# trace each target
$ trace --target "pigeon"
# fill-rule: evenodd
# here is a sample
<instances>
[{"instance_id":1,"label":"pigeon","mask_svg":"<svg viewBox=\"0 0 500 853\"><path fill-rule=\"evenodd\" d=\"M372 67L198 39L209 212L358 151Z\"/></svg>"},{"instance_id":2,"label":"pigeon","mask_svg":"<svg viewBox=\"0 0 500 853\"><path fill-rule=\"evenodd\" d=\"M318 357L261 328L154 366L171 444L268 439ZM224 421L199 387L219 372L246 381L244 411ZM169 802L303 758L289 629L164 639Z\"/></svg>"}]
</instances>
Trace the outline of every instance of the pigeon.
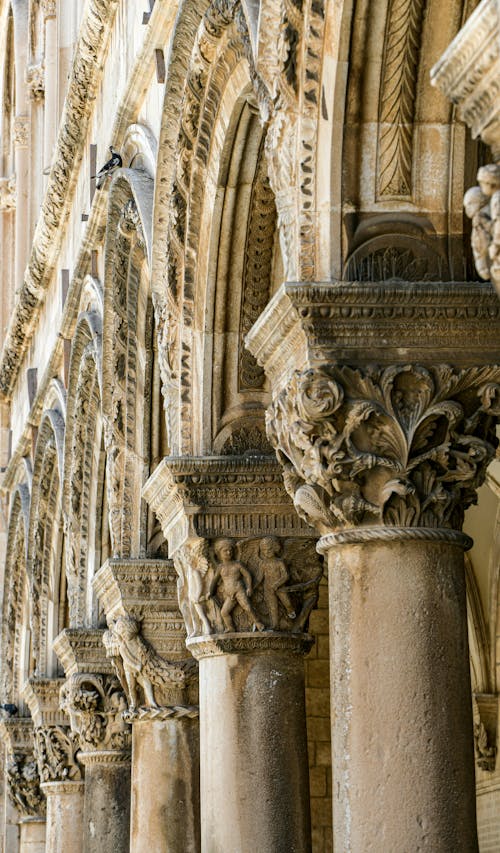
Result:
<instances>
[{"instance_id":1,"label":"pigeon","mask_svg":"<svg viewBox=\"0 0 500 853\"><path fill-rule=\"evenodd\" d=\"M109 149L112 157L106 162L96 175L91 177L96 179L96 188L97 190L101 189L105 182L106 178L110 177L114 172L114 171L122 166L122 159L119 153L110 146Z\"/></svg>"}]
</instances>

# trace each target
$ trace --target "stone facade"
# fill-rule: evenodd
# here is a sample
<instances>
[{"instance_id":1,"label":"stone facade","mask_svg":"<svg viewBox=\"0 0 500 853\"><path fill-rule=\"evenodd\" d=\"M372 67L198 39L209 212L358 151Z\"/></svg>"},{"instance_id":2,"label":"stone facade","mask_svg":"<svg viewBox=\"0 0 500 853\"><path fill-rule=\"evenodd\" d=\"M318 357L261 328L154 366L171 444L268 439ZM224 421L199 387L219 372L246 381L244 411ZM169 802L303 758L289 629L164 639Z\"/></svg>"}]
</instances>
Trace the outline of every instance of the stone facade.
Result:
<instances>
[{"instance_id":1,"label":"stone facade","mask_svg":"<svg viewBox=\"0 0 500 853\"><path fill-rule=\"evenodd\" d=\"M500 844L499 686L500 682L500 468L497 432L500 409L500 13L499 0L384 0L374 3L315 0L86 0L0 0L0 495L0 853L358 853L429 849L441 853L493 853Z\"/></svg>"}]
</instances>

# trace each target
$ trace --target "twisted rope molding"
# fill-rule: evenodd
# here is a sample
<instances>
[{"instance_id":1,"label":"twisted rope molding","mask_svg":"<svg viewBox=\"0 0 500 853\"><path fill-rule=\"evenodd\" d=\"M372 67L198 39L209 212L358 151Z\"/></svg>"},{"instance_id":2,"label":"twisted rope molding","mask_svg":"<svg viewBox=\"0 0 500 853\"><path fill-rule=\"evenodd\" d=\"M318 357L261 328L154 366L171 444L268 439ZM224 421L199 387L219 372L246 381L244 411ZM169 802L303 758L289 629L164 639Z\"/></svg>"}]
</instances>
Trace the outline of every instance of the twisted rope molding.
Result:
<instances>
[{"instance_id":1,"label":"twisted rope molding","mask_svg":"<svg viewBox=\"0 0 500 853\"><path fill-rule=\"evenodd\" d=\"M194 719L199 717L199 706L187 706L165 706L157 708L143 707L137 709L124 712L123 719L129 722L144 721L161 721L171 719Z\"/></svg>"},{"instance_id":2,"label":"twisted rope molding","mask_svg":"<svg viewBox=\"0 0 500 853\"><path fill-rule=\"evenodd\" d=\"M459 546L468 551L473 546L473 540L463 532L441 528L409 528L374 526L341 531L328 534L320 538L317 544L318 553L323 554L331 548L339 545L350 544L362 544L374 541L386 542L397 541L417 541L440 542Z\"/></svg>"}]
</instances>

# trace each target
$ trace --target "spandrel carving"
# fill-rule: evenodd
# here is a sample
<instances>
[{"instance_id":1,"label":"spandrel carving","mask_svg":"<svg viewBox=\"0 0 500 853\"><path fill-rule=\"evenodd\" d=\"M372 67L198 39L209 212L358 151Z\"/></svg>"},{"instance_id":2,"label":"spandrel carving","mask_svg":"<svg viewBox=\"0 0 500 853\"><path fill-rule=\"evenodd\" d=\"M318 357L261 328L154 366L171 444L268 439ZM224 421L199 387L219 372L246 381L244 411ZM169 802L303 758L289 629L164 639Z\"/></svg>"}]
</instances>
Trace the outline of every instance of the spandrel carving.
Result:
<instances>
[{"instance_id":1,"label":"spandrel carving","mask_svg":"<svg viewBox=\"0 0 500 853\"><path fill-rule=\"evenodd\" d=\"M464 204L466 215L471 219L472 225L471 242L476 269L480 277L485 280L491 280L500 292L500 164L489 164L480 168L477 174L478 186L473 187L467 191L464 197Z\"/></svg>"},{"instance_id":2,"label":"spandrel carving","mask_svg":"<svg viewBox=\"0 0 500 853\"><path fill-rule=\"evenodd\" d=\"M8 763L6 770L8 795L10 799L22 817L37 817L45 814L46 802L40 788L40 781L36 762L33 760L33 756L15 752Z\"/></svg>"},{"instance_id":3,"label":"spandrel carving","mask_svg":"<svg viewBox=\"0 0 500 853\"><path fill-rule=\"evenodd\" d=\"M322 532L360 525L386 525L460 529L465 509L473 502L496 448L495 421L500 413L500 366L456 370L447 366L427 367L412 365L360 369L325 365L314 369L295 372L288 386L277 396L268 412L268 432L284 468L285 485L299 514Z\"/></svg>"},{"instance_id":4,"label":"spandrel carving","mask_svg":"<svg viewBox=\"0 0 500 853\"><path fill-rule=\"evenodd\" d=\"M39 728L34 732L34 754L37 762L40 779L43 783L65 781L82 781L82 771L77 759L77 754L79 747L77 734L59 726L48 726Z\"/></svg>"},{"instance_id":5,"label":"spandrel carving","mask_svg":"<svg viewBox=\"0 0 500 853\"><path fill-rule=\"evenodd\" d=\"M112 676L94 674L78 673L69 678L61 688L60 707L68 714L72 730L78 734L82 752L90 752L94 750L128 750L130 746L130 728L122 717L128 706L125 697L116 678Z\"/></svg>"},{"instance_id":6,"label":"spandrel carving","mask_svg":"<svg viewBox=\"0 0 500 853\"><path fill-rule=\"evenodd\" d=\"M272 535L261 538L241 539L219 538L210 543L205 540L196 540L196 547L191 543L181 548L174 558L180 576L178 585L180 606L186 622L188 637L211 634L255 631L259 632L274 631L296 633L306 631L309 616L316 604L322 568L312 539L281 539Z\"/></svg>"},{"instance_id":7,"label":"spandrel carving","mask_svg":"<svg viewBox=\"0 0 500 853\"><path fill-rule=\"evenodd\" d=\"M127 698L129 712L134 713L139 707L158 710L161 706L177 704L192 700L196 691L197 663L192 659L169 662L161 657L141 635L139 622L131 616L120 616L111 621L109 629L102 638L108 655L112 660Z\"/></svg>"}]
</instances>

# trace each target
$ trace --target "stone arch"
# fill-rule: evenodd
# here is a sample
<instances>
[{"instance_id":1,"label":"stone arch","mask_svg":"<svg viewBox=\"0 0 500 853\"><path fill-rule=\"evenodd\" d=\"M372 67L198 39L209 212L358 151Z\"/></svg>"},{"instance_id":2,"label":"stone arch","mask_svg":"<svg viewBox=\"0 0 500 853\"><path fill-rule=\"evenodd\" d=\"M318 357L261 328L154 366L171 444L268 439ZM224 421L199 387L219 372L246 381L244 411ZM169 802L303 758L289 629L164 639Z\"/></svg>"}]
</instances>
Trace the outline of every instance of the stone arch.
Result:
<instances>
[{"instance_id":1,"label":"stone arch","mask_svg":"<svg viewBox=\"0 0 500 853\"><path fill-rule=\"evenodd\" d=\"M192 452L195 444L199 449L207 440L193 436L193 407L200 408L201 401L192 397L202 388L203 355L204 312L207 308L207 282L214 272L208 265L214 254L205 250L211 238L213 207L219 205L216 196L225 137L233 116L233 109L240 98L254 100L251 83L254 73L245 18L239 3L211 4L191 2L185 5L176 25L167 80L160 138L155 200L154 232L155 236L152 277L161 357L162 378L171 453Z\"/></svg>"},{"instance_id":2,"label":"stone arch","mask_svg":"<svg viewBox=\"0 0 500 853\"><path fill-rule=\"evenodd\" d=\"M66 574L67 578L70 622L72 626L85 624L92 621L94 604L91 590L93 549L95 541L95 526L102 510L102 494L99 485L99 467L102 451L101 380L102 324L100 316L95 312L86 312L80 316L74 335L69 370L66 427L64 452L63 502Z\"/></svg>"},{"instance_id":3,"label":"stone arch","mask_svg":"<svg viewBox=\"0 0 500 853\"><path fill-rule=\"evenodd\" d=\"M30 489L27 482L18 484L13 493L8 528L8 535L3 590L1 646L1 669L0 694L2 703L11 703L19 706L21 689L29 673L30 644L27 561L27 549L30 499Z\"/></svg>"},{"instance_id":4,"label":"stone arch","mask_svg":"<svg viewBox=\"0 0 500 853\"><path fill-rule=\"evenodd\" d=\"M144 171L152 178L154 178L156 168L157 150L157 145L156 140L152 132L144 125L138 123L134 123L128 127L121 147L123 163L130 169Z\"/></svg>"},{"instance_id":5,"label":"stone arch","mask_svg":"<svg viewBox=\"0 0 500 853\"><path fill-rule=\"evenodd\" d=\"M33 644L33 655L36 675L52 675L58 670L52 651L52 642L64 625L65 617L65 578L63 566L63 526L61 492L64 456L64 416L59 408L45 409L38 431L34 460L27 553L31 606L31 624Z\"/></svg>"},{"instance_id":6,"label":"stone arch","mask_svg":"<svg viewBox=\"0 0 500 853\"><path fill-rule=\"evenodd\" d=\"M149 268L148 257L150 253L153 182L147 173L126 169L113 181L110 191L105 248L104 314L103 347L103 411L107 465L107 493L112 555L116 557L138 556L145 549L144 530L141 517L145 512L141 498L141 489L148 467L151 406L145 399L151 395L152 373L153 310L149 287Z\"/></svg>"}]
</instances>

